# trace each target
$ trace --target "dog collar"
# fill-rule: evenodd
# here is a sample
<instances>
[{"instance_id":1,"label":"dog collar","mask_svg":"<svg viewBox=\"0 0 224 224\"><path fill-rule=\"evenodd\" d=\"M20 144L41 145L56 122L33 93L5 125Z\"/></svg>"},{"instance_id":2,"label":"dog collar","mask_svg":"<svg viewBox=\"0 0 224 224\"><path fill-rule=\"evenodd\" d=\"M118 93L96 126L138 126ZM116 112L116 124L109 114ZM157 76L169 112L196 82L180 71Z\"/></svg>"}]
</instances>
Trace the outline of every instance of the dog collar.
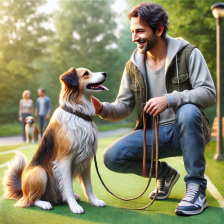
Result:
<instances>
[{"instance_id":1,"label":"dog collar","mask_svg":"<svg viewBox=\"0 0 224 224\"><path fill-rule=\"evenodd\" d=\"M66 106L61 106L59 107L67 112L77 116L87 121L93 122L94 116L90 116L78 111L74 111L70 108Z\"/></svg>"}]
</instances>

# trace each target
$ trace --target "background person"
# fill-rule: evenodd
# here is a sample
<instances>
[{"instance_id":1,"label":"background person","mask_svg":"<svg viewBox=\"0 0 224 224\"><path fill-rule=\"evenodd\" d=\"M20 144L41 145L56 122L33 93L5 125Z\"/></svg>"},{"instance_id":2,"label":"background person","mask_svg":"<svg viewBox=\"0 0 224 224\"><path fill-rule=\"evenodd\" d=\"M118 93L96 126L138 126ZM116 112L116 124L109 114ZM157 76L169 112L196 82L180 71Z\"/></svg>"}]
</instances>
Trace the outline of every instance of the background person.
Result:
<instances>
[{"instance_id":1,"label":"background person","mask_svg":"<svg viewBox=\"0 0 224 224\"><path fill-rule=\"evenodd\" d=\"M46 128L49 122L50 115L51 109L51 101L49 97L45 96L45 90L43 88L39 88L38 90L38 94L39 96L36 101L35 117L39 116L38 117L39 128L41 136L42 138L44 131Z\"/></svg>"},{"instance_id":2,"label":"background person","mask_svg":"<svg viewBox=\"0 0 224 224\"><path fill-rule=\"evenodd\" d=\"M204 108L213 106L216 100L216 93L211 76L205 61L200 51L192 46L187 41L182 38L172 38L166 34L169 25L168 16L164 8L160 5L148 2L137 5L129 12L128 16L131 24L132 40L137 44L137 48L134 52L130 59L126 64L122 78L119 92L115 102L111 103L102 103L94 97L92 99L96 112L101 118L113 121L121 120L129 116L135 107L137 107L137 119L135 131L125 136L114 143L105 150L104 155L104 162L107 167L114 172L127 173L133 173L142 176L143 139L143 110L149 114L155 116L160 115L159 130L159 159L163 158L183 155L184 164L187 174L184 178L186 185L186 193L183 199L177 206L175 212L179 215L193 215L201 213L207 207L206 194L207 181L204 176L205 170L205 160L204 156L205 144L209 142L211 138L209 121L207 116L204 111ZM159 161L157 185L159 189L156 199L167 199L173 186L179 178L180 174L165 162ZM155 142L155 136L152 128L152 118L150 117L147 122L147 172L149 173L151 161L151 142ZM156 191L151 191L150 198L154 197ZM145 108L141 105L146 102Z\"/></svg>"},{"instance_id":3,"label":"background person","mask_svg":"<svg viewBox=\"0 0 224 224\"><path fill-rule=\"evenodd\" d=\"M22 135L24 142L26 141L25 128L25 118L28 116L32 116L33 110L33 101L30 99L31 93L29 90L25 90L22 94L22 98L24 98L20 100L19 109L19 119L18 119L21 123L22 121Z\"/></svg>"}]
</instances>

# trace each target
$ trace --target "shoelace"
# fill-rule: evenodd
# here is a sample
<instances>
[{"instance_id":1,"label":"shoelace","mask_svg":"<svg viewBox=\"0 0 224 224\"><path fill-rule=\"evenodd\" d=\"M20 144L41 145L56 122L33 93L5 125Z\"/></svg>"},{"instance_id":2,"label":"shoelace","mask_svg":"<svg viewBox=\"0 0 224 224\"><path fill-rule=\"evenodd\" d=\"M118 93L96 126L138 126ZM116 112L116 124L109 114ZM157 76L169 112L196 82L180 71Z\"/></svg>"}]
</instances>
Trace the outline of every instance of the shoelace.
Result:
<instances>
[{"instance_id":1,"label":"shoelace","mask_svg":"<svg viewBox=\"0 0 224 224\"><path fill-rule=\"evenodd\" d=\"M187 188L186 191L186 193L183 199L181 200L186 201L190 202L193 201L193 200L195 197L198 191L198 189L192 188Z\"/></svg>"},{"instance_id":2,"label":"shoelace","mask_svg":"<svg viewBox=\"0 0 224 224\"><path fill-rule=\"evenodd\" d=\"M161 191L164 184L164 180L166 179L163 178L161 178L157 180L157 182L158 190Z\"/></svg>"}]
</instances>

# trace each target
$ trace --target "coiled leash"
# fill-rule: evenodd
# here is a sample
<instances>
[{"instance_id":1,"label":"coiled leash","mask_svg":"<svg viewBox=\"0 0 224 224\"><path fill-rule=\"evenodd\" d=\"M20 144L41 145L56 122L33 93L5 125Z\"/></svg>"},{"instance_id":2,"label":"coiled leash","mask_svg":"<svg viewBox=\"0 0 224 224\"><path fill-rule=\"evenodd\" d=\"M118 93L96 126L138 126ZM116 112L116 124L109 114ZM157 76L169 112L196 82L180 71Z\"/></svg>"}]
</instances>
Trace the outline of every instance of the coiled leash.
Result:
<instances>
[{"instance_id":1,"label":"coiled leash","mask_svg":"<svg viewBox=\"0 0 224 224\"><path fill-rule=\"evenodd\" d=\"M125 201L129 201L134 200L142 196L146 191L151 181L152 172L153 168L154 154L154 148L152 143L151 148L151 164L149 176L147 185L145 189L141 194L136 197L127 199L120 197L111 192L107 187L103 181L99 172L96 158L96 154L94 157L94 160L97 173L102 184L108 192L117 198ZM145 112L143 112L143 130L144 134L143 139L143 177L147 177L146 164L147 149L146 140L146 129L147 113ZM157 184L158 170L158 124L159 122L158 117L156 118L153 117L153 122L155 126L156 147L156 152L155 165L156 163L155 170L155 178ZM150 206L154 201L158 193L158 186L156 186L156 193L152 200L148 205L144 206L145 207L130 209L133 210L142 210Z\"/></svg>"}]
</instances>

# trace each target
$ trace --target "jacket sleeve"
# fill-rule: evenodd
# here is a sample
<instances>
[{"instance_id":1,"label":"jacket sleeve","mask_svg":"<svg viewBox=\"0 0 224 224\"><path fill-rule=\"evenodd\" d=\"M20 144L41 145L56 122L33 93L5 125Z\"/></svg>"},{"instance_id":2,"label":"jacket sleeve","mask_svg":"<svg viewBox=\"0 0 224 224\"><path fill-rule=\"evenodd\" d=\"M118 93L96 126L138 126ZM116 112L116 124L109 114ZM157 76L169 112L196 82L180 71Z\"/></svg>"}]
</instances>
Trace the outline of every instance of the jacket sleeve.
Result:
<instances>
[{"instance_id":1,"label":"jacket sleeve","mask_svg":"<svg viewBox=\"0 0 224 224\"><path fill-rule=\"evenodd\" d=\"M39 101L37 97L36 101L36 105L35 110L37 110L38 112L39 108Z\"/></svg>"},{"instance_id":2,"label":"jacket sleeve","mask_svg":"<svg viewBox=\"0 0 224 224\"><path fill-rule=\"evenodd\" d=\"M192 87L192 90L185 90L181 92L175 91L169 94L165 94L166 97L168 102L168 107L176 107L178 108L185 104L193 104L199 107L200 108L205 108L213 106L216 101L216 93L213 81L206 63L204 58L200 51L196 48L192 51L189 62L189 80Z\"/></svg>"},{"instance_id":3,"label":"jacket sleeve","mask_svg":"<svg viewBox=\"0 0 224 224\"><path fill-rule=\"evenodd\" d=\"M130 87L131 87L131 83L127 75L126 68L125 68L121 81L120 88L116 99L115 102L111 103L105 102L102 103L103 107L101 113L98 115L103 119L105 119L111 121L115 121L122 120L126 118L130 115L133 110L135 106L135 102L133 93Z\"/></svg>"},{"instance_id":4,"label":"jacket sleeve","mask_svg":"<svg viewBox=\"0 0 224 224\"><path fill-rule=\"evenodd\" d=\"M51 112L51 101L49 97L48 98L48 112Z\"/></svg>"}]
</instances>

